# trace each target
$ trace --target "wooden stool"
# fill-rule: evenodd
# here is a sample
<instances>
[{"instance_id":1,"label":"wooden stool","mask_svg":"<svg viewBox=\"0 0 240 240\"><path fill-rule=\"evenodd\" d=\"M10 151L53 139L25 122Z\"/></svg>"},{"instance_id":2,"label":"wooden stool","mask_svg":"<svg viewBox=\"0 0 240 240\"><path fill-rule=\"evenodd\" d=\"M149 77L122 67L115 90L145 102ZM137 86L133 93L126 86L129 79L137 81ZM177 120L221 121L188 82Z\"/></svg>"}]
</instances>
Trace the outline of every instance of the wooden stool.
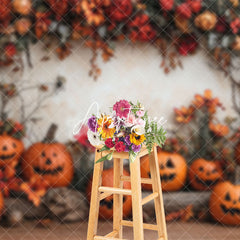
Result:
<instances>
[{"instance_id":1,"label":"wooden stool","mask_svg":"<svg viewBox=\"0 0 240 240\"><path fill-rule=\"evenodd\" d=\"M151 179L141 179L140 170L140 158L148 153L147 149L143 148L133 163L130 163L130 177L123 176L123 159L128 159L129 157L128 153L119 153L114 151L113 155L114 167L114 188L101 186L101 177L103 169L103 162L95 164L92 184L92 188L90 208L88 228L87 240L106 240L110 239L114 240L118 239L122 239L122 226L133 227L134 233L134 240L144 240L144 229L154 230L158 232L158 240L167 240L167 235L165 218L161 185L157 155L157 149L155 145L149 157L150 165ZM97 230L99 210L99 205L101 200L111 195L113 194L113 231L105 236L97 236ZM157 225L143 223L142 205L154 199ZM123 195L132 195L132 207L133 221L127 221L122 219L123 207ZM153 193L143 199L142 200L141 183L145 183L152 184ZM96 149L95 162L103 156L109 153L108 151L98 152ZM123 189L123 181L131 181L131 190L127 189Z\"/></svg>"}]
</instances>

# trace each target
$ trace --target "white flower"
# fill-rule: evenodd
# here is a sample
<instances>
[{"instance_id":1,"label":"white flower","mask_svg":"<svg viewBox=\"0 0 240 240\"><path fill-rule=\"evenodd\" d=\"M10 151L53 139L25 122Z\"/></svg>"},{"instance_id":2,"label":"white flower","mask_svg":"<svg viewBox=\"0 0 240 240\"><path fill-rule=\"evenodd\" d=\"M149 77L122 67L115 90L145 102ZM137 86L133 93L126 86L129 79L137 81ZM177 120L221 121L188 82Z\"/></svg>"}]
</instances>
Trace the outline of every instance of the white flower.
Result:
<instances>
[{"instance_id":1,"label":"white flower","mask_svg":"<svg viewBox=\"0 0 240 240\"><path fill-rule=\"evenodd\" d=\"M141 135L145 134L145 127L142 125L136 125L131 128L131 132L135 132L137 135Z\"/></svg>"},{"instance_id":2,"label":"white flower","mask_svg":"<svg viewBox=\"0 0 240 240\"><path fill-rule=\"evenodd\" d=\"M98 146L104 144L104 142L100 140L100 136L99 133L96 132L96 133L93 132L89 129L87 133L88 139L91 145L96 146Z\"/></svg>"}]
</instances>

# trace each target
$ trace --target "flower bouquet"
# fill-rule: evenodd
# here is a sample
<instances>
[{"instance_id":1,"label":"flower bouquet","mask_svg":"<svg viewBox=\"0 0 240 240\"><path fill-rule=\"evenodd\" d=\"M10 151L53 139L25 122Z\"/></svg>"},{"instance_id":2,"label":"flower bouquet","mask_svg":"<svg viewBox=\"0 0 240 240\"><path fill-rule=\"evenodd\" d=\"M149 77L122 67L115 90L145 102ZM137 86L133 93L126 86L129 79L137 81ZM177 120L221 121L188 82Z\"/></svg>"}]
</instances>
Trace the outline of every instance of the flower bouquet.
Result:
<instances>
[{"instance_id":1,"label":"flower bouquet","mask_svg":"<svg viewBox=\"0 0 240 240\"><path fill-rule=\"evenodd\" d=\"M156 119L151 119L139 101L135 104L126 100L120 100L114 104L110 115L104 114L99 115L101 116L92 115L88 120L88 138L91 144L96 147L101 147L99 151L101 152L106 150L111 152L97 161L98 162L107 160L111 160L113 155L113 151L122 152L128 152L130 161L133 162L140 151L143 145L145 145L149 153L151 152L152 148L155 143L161 147L164 144L166 137L165 138L166 132L162 125L162 121L156 121Z\"/></svg>"}]
</instances>

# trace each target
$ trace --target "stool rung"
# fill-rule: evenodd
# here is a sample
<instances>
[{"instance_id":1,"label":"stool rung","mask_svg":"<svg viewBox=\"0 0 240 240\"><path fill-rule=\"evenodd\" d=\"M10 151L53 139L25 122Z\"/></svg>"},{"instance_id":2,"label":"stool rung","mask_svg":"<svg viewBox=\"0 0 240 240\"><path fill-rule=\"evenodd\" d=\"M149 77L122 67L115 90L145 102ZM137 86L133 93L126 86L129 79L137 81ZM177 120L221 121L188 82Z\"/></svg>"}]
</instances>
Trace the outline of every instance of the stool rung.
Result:
<instances>
[{"instance_id":1,"label":"stool rung","mask_svg":"<svg viewBox=\"0 0 240 240\"><path fill-rule=\"evenodd\" d=\"M99 192L101 192L115 194L131 195L132 194L131 190L125 189L116 188L110 187L99 187Z\"/></svg>"},{"instance_id":2,"label":"stool rung","mask_svg":"<svg viewBox=\"0 0 240 240\"><path fill-rule=\"evenodd\" d=\"M148 178L141 178L141 183L146 184L152 184L152 179ZM121 181L126 181L131 182L131 178L127 176L121 176Z\"/></svg>"},{"instance_id":3,"label":"stool rung","mask_svg":"<svg viewBox=\"0 0 240 240\"><path fill-rule=\"evenodd\" d=\"M106 198L107 198L107 197L112 195L112 193L108 192L103 192L105 193L101 193L100 196L100 201Z\"/></svg>"},{"instance_id":4,"label":"stool rung","mask_svg":"<svg viewBox=\"0 0 240 240\"><path fill-rule=\"evenodd\" d=\"M159 193L155 192L142 199L142 205L143 205L156 198L157 196L158 198L158 194Z\"/></svg>"},{"instance_id":5,"label":"stool rung","mask_svg":"<svg viewBox=\"0 0 240 240\"><path fill-rule=\"evenodd\" d=\"M149 224L143 223L143 228L146 229L151 230L158 231L158 226L153 224ZM133 223L132 221L122 220L121 223L122 226L133 227Z\"/></svg>"},{"instance_id":6,"label":"stool rung","mask_svg":"<svg viewBox=\"0 0 240 240\"><path fill-rule=\"evenodd\" d=\"M122 239L109 237L101 236L96 236L95 235L94 240L128 240L126 239Z\"/></svg>"},{"instance_id":7,"label":"stool rung","mask_svg":"<svg viewBox=\"0 0 240 240\"><path fill-rule=\"evenodd\" d=\"M119 232L115 230L105 235L104 237L115 237L118 233Z\"/></svg>"}]
</instances>

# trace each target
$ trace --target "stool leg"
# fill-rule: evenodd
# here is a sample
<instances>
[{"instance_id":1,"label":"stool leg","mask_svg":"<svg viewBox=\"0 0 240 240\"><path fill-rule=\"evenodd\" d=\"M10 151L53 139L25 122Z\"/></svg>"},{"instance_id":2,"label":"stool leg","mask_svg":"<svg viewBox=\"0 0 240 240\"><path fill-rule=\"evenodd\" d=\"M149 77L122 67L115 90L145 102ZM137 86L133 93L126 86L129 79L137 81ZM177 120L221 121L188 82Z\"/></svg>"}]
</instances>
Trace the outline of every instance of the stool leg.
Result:
<instances>
[{"instance_id":1,"label":"stool leg","mask_svg":"<svg viewBox=\"0 0 240 240\"><path fill-rule=\"evenodd\" d=\"M113 230L118 232L119 233L115 236L122 239L122 227L121 223L123 212L123 195L121 194L113 194ZM123 159L119 159L115 158L114 161L114 180L113 187L116 188L123 188L123 183L120 179L123 174Z\"/></svg>"},{"instance_id":2,"label":"stool leg","mask_svg":"<svg viewBox=\"0 0 240 240\"><path fill-rule=\"evenodd\" d=\"M159 193L157 198L154 199L155 209L156 219L158 227L158 234L159 238L163 237L164 240L167 240L167 238L166 223L164 209L162 192L161 185L159 170L158 158L157 153L157 149L158 148L154 147L152 152L149 157L150 168L152 180L152 186L153 192L157 192Z\"/></svg>"},{"instance_id":3,"label":"stool leg","mask_svg":"<svg viewBox=\"0 0 240 240\"><path fill-rule=\"evenodd\" d=\"M140 159L136 158L134 162L130 164L131 180L132 200L133 221L134 239L135 240L143 240L144 238L143 226L143 222L142 203L141 205L142 198L141 185L140 166Z\"/></svg>"},{"instance_id":4,"label":"stool leg","mask_svg":"<svg viewBox=\"0 0 240 240\"><path fill-rule=\"evenodd\" d=\"M96 164L95 163L94 170L92 184L91 200L90 205L89 219L88 226L87 240L93 240L95 235L97 234L98 217L99 213L99 198L100 194L99 192L99 188L101 184L102 180L103 162L101 162ZM95 162L99 159L101 158L102 154L96 151L95 156Z\"/></svg>"}]
</instances>

